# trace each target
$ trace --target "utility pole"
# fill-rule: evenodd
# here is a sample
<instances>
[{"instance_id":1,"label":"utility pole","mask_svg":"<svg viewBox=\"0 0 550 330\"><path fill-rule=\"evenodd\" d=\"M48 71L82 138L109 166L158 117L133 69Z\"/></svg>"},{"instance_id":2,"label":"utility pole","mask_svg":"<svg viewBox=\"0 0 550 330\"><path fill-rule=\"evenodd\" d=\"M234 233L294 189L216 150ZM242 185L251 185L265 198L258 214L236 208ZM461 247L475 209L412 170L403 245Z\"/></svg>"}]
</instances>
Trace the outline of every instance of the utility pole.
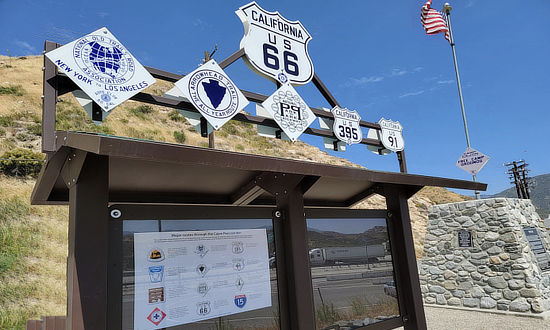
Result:
<instances>
[{"instance_id":1,"label":"utility pole","mask_svg":"<svg viewBox=\"0 0 550 330\"><path fill-rule=\"evenodd\" d=\"M523 199L530 199L530 193L529 189L533 184L533 183L527 174L529 170L527 168L528 164L523 160L521 160L503 164L508 167L506 172L509 176L510 180L514 179L510 183L515 185L518 198Z\"/></svg>"}]
</instances>

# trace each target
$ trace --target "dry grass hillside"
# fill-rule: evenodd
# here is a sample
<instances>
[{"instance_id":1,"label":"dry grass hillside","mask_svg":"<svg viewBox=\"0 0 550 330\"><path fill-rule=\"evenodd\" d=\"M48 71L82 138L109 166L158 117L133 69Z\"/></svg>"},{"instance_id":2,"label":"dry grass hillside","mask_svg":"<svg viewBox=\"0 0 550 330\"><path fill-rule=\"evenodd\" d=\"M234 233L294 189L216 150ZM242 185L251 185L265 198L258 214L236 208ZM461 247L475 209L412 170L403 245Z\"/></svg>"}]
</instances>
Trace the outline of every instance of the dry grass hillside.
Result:
<instances>
[{"instance_id":1,"label":"dry grass hillside","mask_svg":"<svg viewBox=\"0 0 550 330\"><path fill-rule=\"evenodd\" d=\"M43 315L61 315L65 313L65 261L67 250L67 206L29 206L29 200L34 180L0 176L0 329L20 328L26 319ZM144 105L129 101L116 108L101 125L95 126L70 93L60 97L57 109L57 129L100 132L114 135L199 146L208 146L208 139L201 138L179 113L173 109ZM42 56L30 56L22 58L11 58L0 56L0 154L18 147L40 152L41 99L42 89ZM231 121L216 133L216 148L233 151L290 158L346 166L360 166L331 155L314 147L301 142L292 143L258 136L253 125ZM409 200L409 206L411 211L413 232L417 256L421 256L427 218L427 211L430 205L470 199L441 188L426 187ZM358 207L385 208L383 196L373 196ZM159 81L147 91L160 96L174 84Z\"/></svg>"}]
</instances>

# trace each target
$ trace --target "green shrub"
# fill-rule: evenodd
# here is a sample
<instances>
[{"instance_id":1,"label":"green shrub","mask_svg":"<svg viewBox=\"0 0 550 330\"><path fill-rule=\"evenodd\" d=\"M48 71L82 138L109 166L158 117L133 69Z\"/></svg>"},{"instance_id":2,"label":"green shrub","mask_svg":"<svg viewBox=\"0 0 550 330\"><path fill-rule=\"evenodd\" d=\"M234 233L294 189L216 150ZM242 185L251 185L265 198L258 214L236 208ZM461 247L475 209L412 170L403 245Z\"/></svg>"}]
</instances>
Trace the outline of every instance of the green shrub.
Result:
<instances>
[{"instance_id":1,"label":"green shrub","mask_svg":"<svg viewBox=\"0 0 550 330\"><path fill-rule=\"evenodd\" d=\"M152 113L153 112L153 108L151 106L147 105L139 105L139 106L131 108L128 111L135 116L143 120L147 119L148 115Z\"/></svg>"},{"instance_id":2,"label":"green shrub","mask_svg":"<svg viewBox=\"0 0 550 330\"><path fill-rule=\"evenodd\" d=\"M0 171L6 175L11 176L37 176L43 164L43 158L42 154L33 152L32 150L18 148L14 150L5 152L0 158Z\"/></svg>"},{"instance_id":3,"label":"green shrub","mask_svg":"<svg viewBox=\"0 0 550 330\"><path fill-rule=\"evenodd\" d=\"M182 122L184 117L178 112L180 111L173 109L168 115L171 120L177 122Z\"/></svg>"},{"instance_id":4,"label":"green shrub","mask_svg":"<svg viewBox=\"0 0 550 330\"><path fill-rule=\"evenodd\" d=\"M331 305L323 304L316 311L316 317L318 321L319 321L323 324L332 324L337 321L341 318L339 314L335 309L333 303L329 304Z\"/></svg>"},{"instance_id":5,"label":"green shrub","mask_svg":"<svg viewBox=\"0 0 550 330\"><path fill-rule=\"evenodd\" d=\"M174 134L174 139L179 143L185 143L186 139L185 133L182 131L174 131L173 136Z\"/></svg>"},{"instance_id":6,"label":"green shrub","mask_svg":"<svg viewBox=\"0 0 550 330\"><path fill-rule=\"evenodd\" d=\"M41 136L42 132L42 128L41 124L40 124L34 123L36 124L32 124L26 127L29 132L30 133L37 136Z\"/></svg>"},{"instance_id":7,"label":"green shrub","mask_svg":"<svg viewBox=\"0 0 550 330\"><path fill-rule=\"evenodd\" d=\"M21 85L16 85L12 86L0 86L0 95L11 95L20 96L24 95L25 91Z\"/></svg>"}]
</instances>

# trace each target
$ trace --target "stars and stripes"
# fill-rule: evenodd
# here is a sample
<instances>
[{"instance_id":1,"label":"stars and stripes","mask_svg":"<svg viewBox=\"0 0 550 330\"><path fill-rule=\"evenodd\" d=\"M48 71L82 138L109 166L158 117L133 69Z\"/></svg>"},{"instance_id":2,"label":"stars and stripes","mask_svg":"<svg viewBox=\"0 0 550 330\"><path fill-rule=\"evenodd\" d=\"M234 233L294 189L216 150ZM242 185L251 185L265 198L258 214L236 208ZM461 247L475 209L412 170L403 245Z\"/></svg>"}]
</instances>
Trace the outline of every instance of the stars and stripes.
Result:
<instances>
[{"instance_id":1,"label":"stars and stripes","mask_svg":"<svg viewBox=\"0 0 550 330\"><path fill-rule=\"evenodd\" d=\"M442 15L442 13L432 8L430 8L432 0L428 0L422 7L421 12L421 21L425 29L427 34L432 35L430 34L444 33L445 39L451 43L450 37L449 30L446 22Z\"/></svg>"}]
</instances>

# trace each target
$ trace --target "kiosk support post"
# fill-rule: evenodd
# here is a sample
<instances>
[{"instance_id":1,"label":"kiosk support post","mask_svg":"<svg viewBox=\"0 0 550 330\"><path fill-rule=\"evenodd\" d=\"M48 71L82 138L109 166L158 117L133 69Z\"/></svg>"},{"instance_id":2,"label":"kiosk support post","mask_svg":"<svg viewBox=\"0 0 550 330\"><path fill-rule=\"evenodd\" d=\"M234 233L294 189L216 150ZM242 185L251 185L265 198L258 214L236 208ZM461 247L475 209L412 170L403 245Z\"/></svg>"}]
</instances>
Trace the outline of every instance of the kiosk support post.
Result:
<instances>
[{"instance_id":1,"label":"kiosk support post","mask_svg":"<svg viewBox=\"0 0 550 330\"><path fill-rule=\"evenodd\" d=\"M88 153L85 157L87 158L81 170L76 172L75 177L68 177L70 207L69 212L69 246L67 268L67 310L66 329L107 329L107 305L108 243L109 234L108 229L108 181L108 157ZM69 169L69 173L75 173L74 169Z\"/></svg>"},{"instance_id":2,"label":"kiosk support post","mask_svg":"<svg viewBox=\"0 0 550 330\"><path fill-rule=\"evenodd\" d=\"M386 200L388 215L388 229L391 241L395 246L392 246L392 251L400 312L403 320L405 330L422 330L427 329L421 293L412 232L407 201L411 194L407 194L407 191L397 185L384 185L384 193Z\"/></svg>"},{"instance_id":3,"label":"kiosk support post","mask_svg":"<svg viewBox=\"0 0 550 330\"><path fill-rule=\"evenodd\" d=\"M279 218L277 226L283 238L276 242L283 243L284 272L285 280L282 290L286 289L285 300L281 300L281 328L296 329L309 329L314 328L315 319L312 282L309 268L308 243L303 237L307 237L307 226L305 216L302 182L305 176L280 173L265 173L258 178L258 186L275 196L277 209L275 213L275 218ZM276 257L279 261L281 256ZM286 314L288 310L288 321Z\"/></svg>"}]
</instances>

